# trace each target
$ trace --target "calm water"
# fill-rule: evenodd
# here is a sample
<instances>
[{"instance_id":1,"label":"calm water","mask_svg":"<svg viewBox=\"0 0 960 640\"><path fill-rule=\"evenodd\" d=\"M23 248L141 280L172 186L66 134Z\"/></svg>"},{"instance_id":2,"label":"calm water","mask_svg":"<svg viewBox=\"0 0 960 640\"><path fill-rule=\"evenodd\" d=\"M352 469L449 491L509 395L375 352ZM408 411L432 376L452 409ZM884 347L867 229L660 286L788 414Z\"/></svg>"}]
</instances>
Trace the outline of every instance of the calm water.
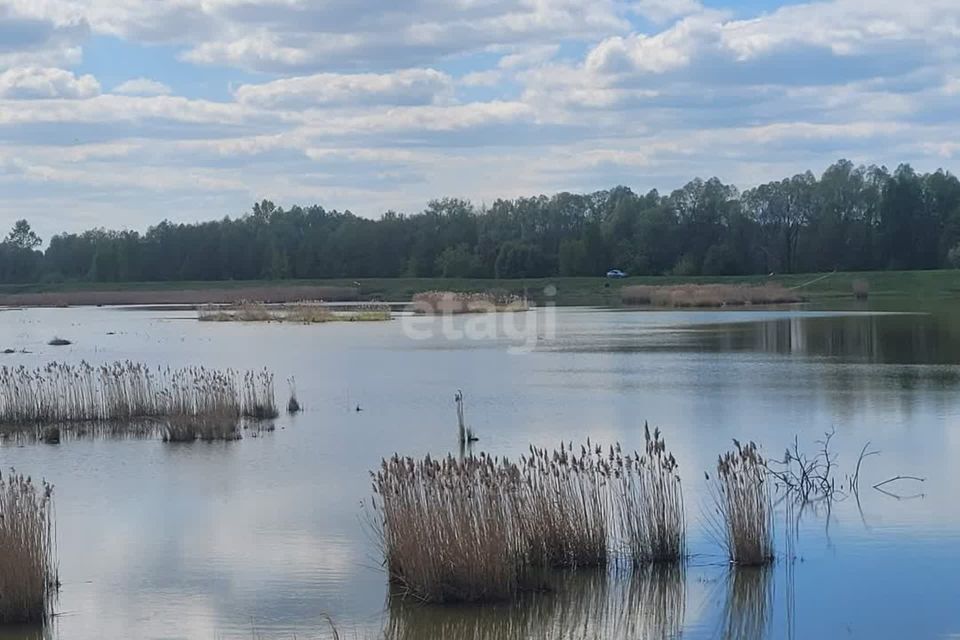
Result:
<instances>
[{"instance_id":1,"label":"calm water","mask_svg":"<svg viewBox=\"0 0 960 640\"><path fill-rule=\"evenodd\" d=\"M436 324L433 336L415 341L402 322L303 326L198 323L188 312L81 309L0 311L0 348L25 348L33 353L0 355L0 364L38 366L53 360L104 362L126 359L158 364L270 369L276 373L278 399L286 402L285 378L294 376L306 413L277 421L277 432L233 443L170 446L154 440L85 439L60 446L0 444L0 464L55 483L62 587L52 637L74 640L109 638L327 638L327 614L347 637L430 638L815 638L933 638L960 635L960 464L960 315L948 309L929 314L881 314L864 311L658 312L564 309L557 312L554 338L546 328L532 353L518 353L510 339L450 340ZM465 390L467 418L487 452L516 456L529 446L590 439L640 447L644 420L662 426L684 474L692 558L683 572L637 576L584 573L559 579L559 590L508 606L430 608L388 601L385 577L362 521L371 470L389 454L442 454L456 450L455 390ZM841 474L851 470L865 442L882 451L864 464L860 505L851 499L803 514L795 563L782 561L766 572L729 572L720 549L703 534L704 474L734 437L755 440L776 457L797 435L804 449L833 427ZM925 476L926 483L896 483L893 497L870 489L871 484L898 474ZM54 334L75 341L68 347L45 346ZM0 634L0 638L36 637L28 633Z\"/></svg>"}]
</instances>

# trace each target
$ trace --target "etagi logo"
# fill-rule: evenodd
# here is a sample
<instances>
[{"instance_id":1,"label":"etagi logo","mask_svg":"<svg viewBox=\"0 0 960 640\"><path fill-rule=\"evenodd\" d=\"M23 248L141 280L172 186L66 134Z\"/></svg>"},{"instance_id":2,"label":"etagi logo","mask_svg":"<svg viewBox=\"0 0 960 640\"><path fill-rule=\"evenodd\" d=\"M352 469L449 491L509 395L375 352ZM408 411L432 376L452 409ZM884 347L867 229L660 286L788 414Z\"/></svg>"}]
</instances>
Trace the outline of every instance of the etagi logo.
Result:
<instances>
[{"instance_id":1,"label":"etagi logo","mask_svg":"<svg viewBox=\"0 0 960 640\"><path fill-rule=\"evenodd\" d=\"M544 302L539 305L533 305L525 298L499 302L487 297L448 293L438 295L426 302L414 302L415 313L401 317L400 321L404 335L413 340L422 341L442 339L449 342L468 341L506 342L510 354L525 354L534 351L540 343L553 340L556 336L556 305L554 301L557 291L555 285L548 285L543 292Z\"/></svg>"}]
</instances>

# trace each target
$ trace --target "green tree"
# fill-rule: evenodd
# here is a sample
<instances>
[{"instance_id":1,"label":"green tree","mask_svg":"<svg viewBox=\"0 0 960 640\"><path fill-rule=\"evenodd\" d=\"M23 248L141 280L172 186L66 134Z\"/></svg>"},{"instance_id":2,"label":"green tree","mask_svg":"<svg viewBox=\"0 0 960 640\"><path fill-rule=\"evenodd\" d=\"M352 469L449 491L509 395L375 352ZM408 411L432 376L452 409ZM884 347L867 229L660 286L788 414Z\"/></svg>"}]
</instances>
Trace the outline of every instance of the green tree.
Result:
<instances>
[{"instance_id":1,"label":"green tree","mask_svg":"<svg viewBox=\"0 0 960 640\"><path fill-rule=\"evenodd\" d=\"M480 265L477 257L466 243L461 243L453 247L448 247L441 252L437 259L436 270L443 278L466 278L476 276Z\"/></svg>"},{"instance_id":2,"label":"green tree","mask_svg":"<svg viewBox=\"0 0 960 640\"><path fill-rule=\"evenodd\" d=\"M21 249L34 249L40 245L42 241L32 229L29 223L26 219L21 219L16 221L13 228L6 238L5 242Z\"/></svg>"}]
</instances>

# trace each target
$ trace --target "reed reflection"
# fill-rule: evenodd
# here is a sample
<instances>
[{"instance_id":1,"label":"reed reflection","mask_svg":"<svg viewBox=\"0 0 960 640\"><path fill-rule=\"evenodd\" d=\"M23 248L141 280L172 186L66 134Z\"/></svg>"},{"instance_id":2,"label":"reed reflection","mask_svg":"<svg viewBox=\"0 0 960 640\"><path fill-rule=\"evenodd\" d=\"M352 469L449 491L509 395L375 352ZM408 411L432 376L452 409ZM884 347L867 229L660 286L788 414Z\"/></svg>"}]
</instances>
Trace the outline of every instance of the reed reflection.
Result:
<instances>
[{"instance_id":1,"label":"reed reflection","mask_svg":"<svg viewBox=\"0 0 960 640\"><path fill-rule=\"evenodd\" d=\"M732 568L727 579L727 589L719 636L725 640L758 640L768 637L773 609L774 587L774 569L768 565L763 567L740 567Z\"/></svg>"},{"instance_id":2,"label":"reed reflection","mask_svg":"<svg viewBox=\"0 0 960 640\"><path fill-rule=\"evenodd\" d=\"M551 592L525 594L513 603L477 606L432 606L393 596L389 604L389 616L384 636L388 640L418 640L424 638L459 640L584 640L600 638L679 638L683 627L686 605L685 571L678 565L648 565L629 572L591 571L551 575L549 582L555 587Z\"/></svg>"}]
</instances>

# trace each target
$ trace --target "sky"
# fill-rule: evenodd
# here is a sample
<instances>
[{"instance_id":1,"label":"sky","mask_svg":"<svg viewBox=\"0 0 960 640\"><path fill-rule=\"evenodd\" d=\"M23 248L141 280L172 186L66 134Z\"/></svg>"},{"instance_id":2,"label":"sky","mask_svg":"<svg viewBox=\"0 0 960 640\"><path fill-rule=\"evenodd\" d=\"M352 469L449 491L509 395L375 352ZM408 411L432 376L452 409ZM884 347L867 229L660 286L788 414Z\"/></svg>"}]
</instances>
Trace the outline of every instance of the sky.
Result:
<instances>
[{"instance_id":1,"label":"sky","mask_svg":"<svg viewBox=\"0 0 960 640\"><path fill-rule=\"evenodd\" d=\"M497 199L563 191L586 192L624 184L641 193L655 187L666 193L695 177L715 177L743 188L811 169L818 173L839 158L892 167L904 161L923 171L956 168L960 145L960 3L955 0L833 0L791 4L772 0L167 0L0 0L0 230L25 216L42 236L100 226L141 231L161 220L194 221L241 215L264 197L284 206L315 204L375 218L385 211L418 212L434 197L464 197L480 205Z\"/></svg>"}]
</instances>

